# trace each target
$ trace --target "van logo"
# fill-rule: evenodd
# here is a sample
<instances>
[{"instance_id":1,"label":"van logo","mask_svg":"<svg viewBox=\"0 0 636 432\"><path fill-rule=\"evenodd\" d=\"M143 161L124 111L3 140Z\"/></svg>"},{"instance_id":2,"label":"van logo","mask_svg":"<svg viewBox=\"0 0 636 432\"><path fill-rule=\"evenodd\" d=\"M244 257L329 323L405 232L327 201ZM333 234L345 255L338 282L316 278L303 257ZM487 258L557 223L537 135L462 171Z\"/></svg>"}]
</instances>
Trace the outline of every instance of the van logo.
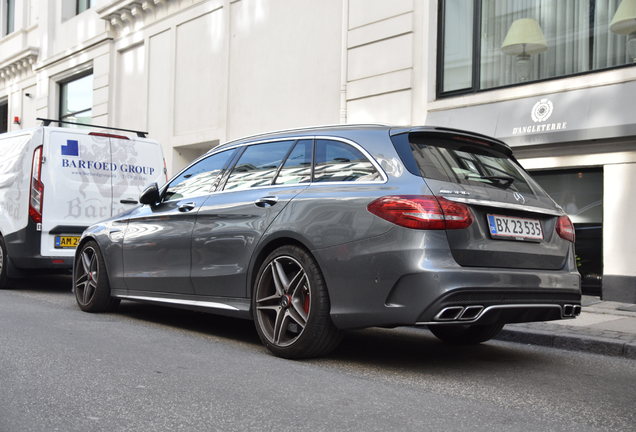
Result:
<instances>
[{"instance_id":1,"label":"van logo","mask_svg":"<svg viewBox=\"0 0 636 432\"><path fill-rule=\"evenodd\" d=\"M61 145L61 154L64 156L79 156L79 144L77 140L67 140L65 145Z\"/></svg>"},{"instance_id":2,"label":"van logo","mask_svg":"<svg viewBox=\"0 0 636 432\"><path fill-rule=\"evenodd\" d=\"M513 195L513 196L515 199L517 201L523 204L525 203L525 199L523 196L523 195L518 192L514 192Z\"/></svg>"}]
</instances>

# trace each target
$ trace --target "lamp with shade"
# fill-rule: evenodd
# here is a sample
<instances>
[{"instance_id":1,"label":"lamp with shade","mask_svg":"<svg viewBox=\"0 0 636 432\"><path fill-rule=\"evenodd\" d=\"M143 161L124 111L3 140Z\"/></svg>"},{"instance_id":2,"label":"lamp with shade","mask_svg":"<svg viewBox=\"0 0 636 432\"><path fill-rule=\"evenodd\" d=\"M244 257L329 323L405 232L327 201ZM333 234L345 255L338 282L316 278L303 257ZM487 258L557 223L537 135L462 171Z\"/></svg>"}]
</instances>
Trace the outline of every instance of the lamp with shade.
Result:
<instances>
[{"instance_id":1,"label":"lamp with shade","mask_svg":"<svg viewBox=\"0 0 636 432\"><path fill-rule=\"evenodd\" d=\"M626 51L629 58L636 64L636 0L623 0L618 7L614 16L610 23L610 30L615 33L622 35L627 35Z\"/></svg>"},{"instance_id":2,"label":"lamp with shade","mask_svg":"<svg viewBox=\"0 0 636 432\"><path fill-rule=\"evenodd\" d=\"M511 25L502 44L501 49L505 54L516 56L516 64L515 68L519 81L528 81L530 74L530 55L537 54L546 51L548 47L541 28L538 22L531 18L523 18L514 21Z\"/></svg>"}]
</instances>

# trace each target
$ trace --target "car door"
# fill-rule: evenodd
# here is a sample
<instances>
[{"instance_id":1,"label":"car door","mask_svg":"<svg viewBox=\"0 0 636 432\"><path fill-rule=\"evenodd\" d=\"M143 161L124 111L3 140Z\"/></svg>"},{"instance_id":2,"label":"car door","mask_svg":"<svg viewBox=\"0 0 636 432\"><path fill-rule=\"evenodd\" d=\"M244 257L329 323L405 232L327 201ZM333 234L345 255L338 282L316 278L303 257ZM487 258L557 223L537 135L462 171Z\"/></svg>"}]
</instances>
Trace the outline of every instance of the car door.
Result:
<instances>
[{"instance_id":1,"label":"car door","mask_svg":"<svg viewBox=\"0 0 636 432\"><path fill-rule=\"evenodd\" d=\"M233 157L235 150L227 150L201 159L183 171L164 188L160 202L155 205L144 205L134 210L130 215L123 243L124 278L130 292L138 291L183 294L193 294L193 289L190 278L191 254L190 256L191 237L198 210L211 191L215 189L223 171Z\"/></svg>"},{"instance_id":2,"label":"car door","mask_svg":"<svg viewBox=\"0 0 636 432\"><path fill-rule=\"evenodd\" d=\"M290 201L310 184L311 176L312 139L287 140L250 145L243 152L229 175L222 192L212 194L202 206L198 214L192 238L192 281L195 293L201 295L242 298L247 296L247 271L254 251L260 239L271 223Z\"/></svg>"}]
</instances>

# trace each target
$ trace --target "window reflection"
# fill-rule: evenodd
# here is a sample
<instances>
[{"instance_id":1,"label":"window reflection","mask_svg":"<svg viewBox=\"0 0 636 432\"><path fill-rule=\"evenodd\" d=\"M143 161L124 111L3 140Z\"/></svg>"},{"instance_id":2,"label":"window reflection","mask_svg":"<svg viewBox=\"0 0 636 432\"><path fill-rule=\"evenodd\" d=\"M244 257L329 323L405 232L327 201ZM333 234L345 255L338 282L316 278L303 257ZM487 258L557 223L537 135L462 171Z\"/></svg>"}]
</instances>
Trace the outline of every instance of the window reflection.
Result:
<instances>
[{"instance_id":1,"label":"window reflection","mask_svg":"<svg viewBox=\"0 0 636 432\"><path fill-rule=\"evenodd\" d=\"M248 189L254 187L270 185L272 182L280 165L295 141L281 141L248 146L243 154L240 158L227 181L224 190L239 190Z\"/></svg>"},{"instance_id":2,"label":"window reflection","mask_svg":"<svg viewBox=\"0 0 636 432\"><path fill-rule=\"evenodd\" d=\"M370 161L358 150L347 144L338 141L324 140L316 140L316 163L314 171L314 182L344 182L348 181L359 182L364 182L380 180L381 176Z\"/></svg>"}]
</instances>

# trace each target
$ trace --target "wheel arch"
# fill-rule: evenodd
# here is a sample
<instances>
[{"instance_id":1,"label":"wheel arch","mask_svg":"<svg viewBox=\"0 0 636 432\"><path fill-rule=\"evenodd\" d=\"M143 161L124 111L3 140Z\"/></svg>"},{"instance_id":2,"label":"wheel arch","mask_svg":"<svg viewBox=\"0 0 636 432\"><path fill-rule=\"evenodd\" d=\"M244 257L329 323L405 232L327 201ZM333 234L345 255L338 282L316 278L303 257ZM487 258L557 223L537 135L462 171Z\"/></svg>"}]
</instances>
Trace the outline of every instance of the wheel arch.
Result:
<instances>
[{"instance_id":1,"label":"wheel arch","mask_svg":"<svg viewBox=\"0 0 636 432\"><path fill-rule=\"evenodd\" d=\"M250 299L252 297L258 271L267 256L273 251L279 247L287 245L292 245L300 247L306 252L318 263L316 256L312 253L307 240L292 232L283 232L263 240L255 253L250 265L247 277L247 294ZM251 307L250 305L250 313L252 313ZM320 269L320 265L318 264L318 268Z\"/></svg>"}]
</instances>

